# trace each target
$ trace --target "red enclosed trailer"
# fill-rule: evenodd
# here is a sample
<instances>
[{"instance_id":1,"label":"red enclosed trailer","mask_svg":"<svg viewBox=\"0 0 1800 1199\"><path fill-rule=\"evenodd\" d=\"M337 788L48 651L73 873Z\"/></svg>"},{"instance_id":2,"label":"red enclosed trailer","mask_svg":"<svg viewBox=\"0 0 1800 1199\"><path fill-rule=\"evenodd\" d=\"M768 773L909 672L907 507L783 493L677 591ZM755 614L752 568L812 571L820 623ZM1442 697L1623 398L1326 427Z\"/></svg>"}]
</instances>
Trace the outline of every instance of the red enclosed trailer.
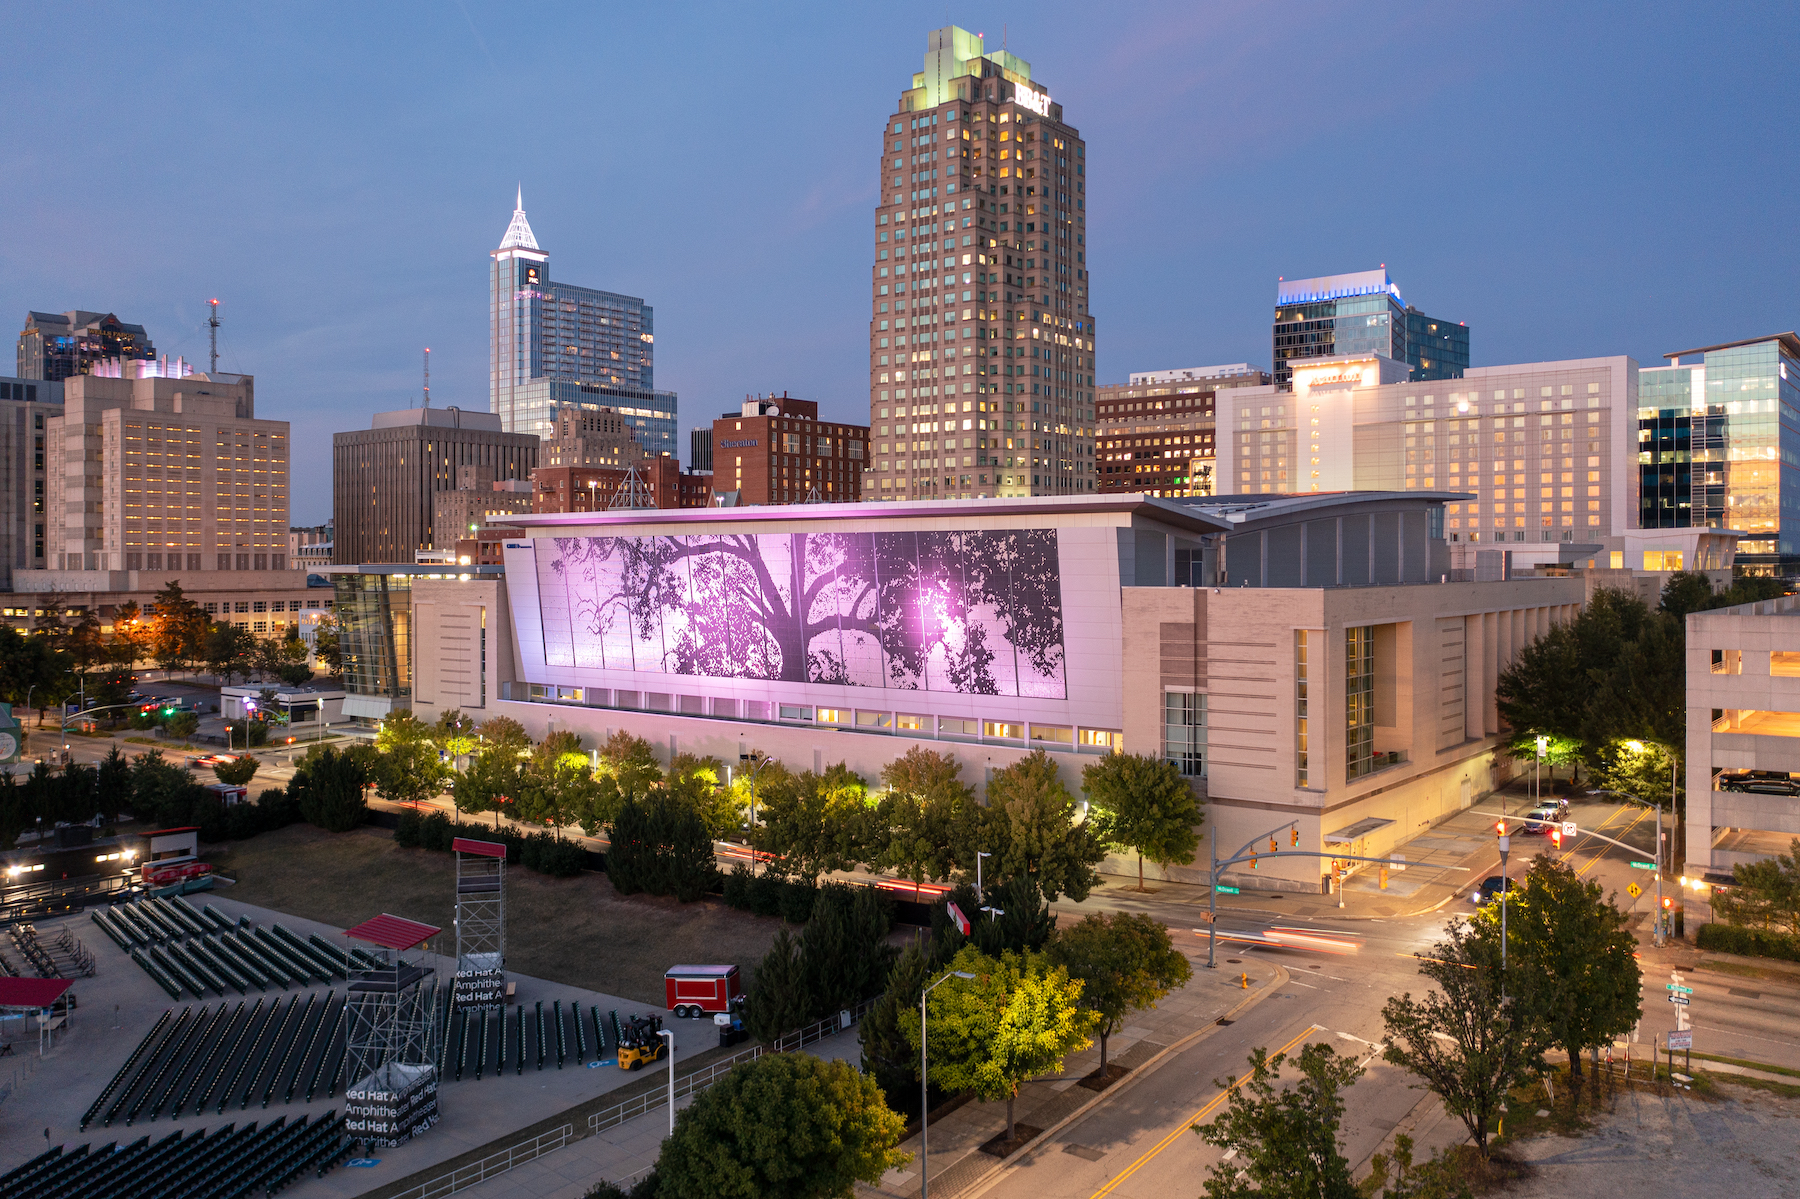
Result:
<instances>
[{"instance_id":1,"label":"red enclosed trailer","mask_svg":"<svg viewBox=\"0 0 1800 1199\"><path fill-rule=\"evenodd\" d=\"M666 1008L679 1018L728 1012L731 999L743 996L742 975L737 965L679 965L667 970L665 976Z\"/></svg>"}]
</instances>

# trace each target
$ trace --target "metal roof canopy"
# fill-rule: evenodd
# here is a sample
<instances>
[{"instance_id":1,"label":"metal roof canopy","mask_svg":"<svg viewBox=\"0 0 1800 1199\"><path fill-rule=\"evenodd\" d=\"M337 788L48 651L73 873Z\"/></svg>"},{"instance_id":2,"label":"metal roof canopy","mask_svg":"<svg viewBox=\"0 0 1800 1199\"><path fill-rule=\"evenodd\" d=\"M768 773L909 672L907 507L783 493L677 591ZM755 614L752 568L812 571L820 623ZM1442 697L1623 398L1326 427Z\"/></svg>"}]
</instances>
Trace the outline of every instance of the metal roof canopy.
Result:
<instances>
[{"instance_id":1,"label":"metal roof canopy","mask_svg":"<svg viewBox=\"0 0 1800 1199\"><path fill-rule=\"evenodd\" d=\"M0 1007L23 1008L42 1008L50 1005L72 986L72 981L61 979L6 977L0 979Z\"/></svg>"},{"instance_id":2,"label":"metal roof canopy","mask_svg":"<svg viewBox=\"0 0 1800 1199\"><path fill-rule=\"evenodd\" d=\"M454 838L452 847L454 852L474 854L489 857L504 858L508 852L505 844L464 838Z\"/></svg>"},{"instance_id":3,"label":"metal roof canopy","mask_svg":"<svg viewBox=\"0 0 1800 1199\"><path fill-rule=\"evenodd\" d=\"M1325 844L1348 844L1381 828L1394 824L1394 820L1379 818L1366 818L1342 829L1326 834L1323 840Z\"/></svg>"},{"instance_id":4,"label":"metal roof canopy","mask_svg":"<svg viewBox=\"0 0 1800 1199\"><path fill-rule=\"evenodd\" d=\"M413 948L441 932L441 928L384 913L345 931L347 937L396 951L403 951Z\"/></svg>"}]
</instances>

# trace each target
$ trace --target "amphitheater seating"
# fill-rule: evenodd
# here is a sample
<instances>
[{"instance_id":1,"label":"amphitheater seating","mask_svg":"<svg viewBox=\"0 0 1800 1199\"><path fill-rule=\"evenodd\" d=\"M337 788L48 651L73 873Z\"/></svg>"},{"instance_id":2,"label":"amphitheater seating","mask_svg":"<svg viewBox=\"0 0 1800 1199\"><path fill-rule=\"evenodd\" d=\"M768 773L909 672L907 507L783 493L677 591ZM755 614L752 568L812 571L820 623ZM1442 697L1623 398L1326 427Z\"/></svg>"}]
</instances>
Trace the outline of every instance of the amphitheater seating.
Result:
<instances>
[{"instance_id":1,"label":"amphitheater seating","mask_svg":"<svg viewBox=\"0 0 1800 1199\"><path fill-rule=\"evenodd\" d=\"M177 1195L199 1199L235 1199L255 1193L271 1194L310 1170L320 1177L344 1159L349 1150L341 1117L333 1110L314 1122L303 1116L290 1124L284 1116L260 1128L255 1122L241 1129L232 1124L211 1131L175 1132L153 1143L147 1136L121 1148L115 1141L94 1149L86 1144L71 1150L58 1146L0 1177L0 1194L12 1199L141 1199Z\"/></svg>"}]
</instances>

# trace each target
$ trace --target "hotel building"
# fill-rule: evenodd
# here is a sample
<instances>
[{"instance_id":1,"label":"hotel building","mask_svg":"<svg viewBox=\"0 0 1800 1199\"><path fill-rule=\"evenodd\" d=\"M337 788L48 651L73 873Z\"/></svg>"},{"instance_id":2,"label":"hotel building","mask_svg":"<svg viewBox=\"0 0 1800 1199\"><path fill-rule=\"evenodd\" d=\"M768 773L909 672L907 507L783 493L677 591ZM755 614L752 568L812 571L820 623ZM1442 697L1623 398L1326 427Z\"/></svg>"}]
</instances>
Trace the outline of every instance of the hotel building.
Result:
<instances>
[{"instance_id":1,"label":"hotel building","mask_svg":"<svg viewBox=\"0 0 1800 1199\"><path fill-rule=\"evenodd\" d=\"M924 65L882 126L871 265L870 414L875 446L860 491L865 498L884 500L1086 494L1095 490L1094 333L1085 239L1085 143L1025 61L1005 51L986 52L981 36L953 26L930 33Z\"/></svg>"},{"instance_id":2,"label":"hotel building","mask_svg":"<svg viewBox=\"0 0 1800 1199\"><path fill-rule=\"evenodd\" d=\"M1271 380L1268 373L1245 363L1132 374L1127 385L1104 385L1096 389L1098 458L1097 490L1103 493L1143 492L1164 497L1209 496L1216 494L1214 394L1221 388L1267 386Z\"/></svg>"},{"instance_id":3,"label":"hotel building","mask_svg":"<svg viewBox=\"0 0 1800 1199\"><path fill-rule=\"evenodd\" d=\"M1276 388L1287 391L1291 383L1291 369L1297 360L1374 354L1406 364L1411 382L1458 378L1470 364L1468 326L1428 316L1404 301L1384 268L1378 270L1280 282L1271 341Z\"/></svg>"}]
</instances>

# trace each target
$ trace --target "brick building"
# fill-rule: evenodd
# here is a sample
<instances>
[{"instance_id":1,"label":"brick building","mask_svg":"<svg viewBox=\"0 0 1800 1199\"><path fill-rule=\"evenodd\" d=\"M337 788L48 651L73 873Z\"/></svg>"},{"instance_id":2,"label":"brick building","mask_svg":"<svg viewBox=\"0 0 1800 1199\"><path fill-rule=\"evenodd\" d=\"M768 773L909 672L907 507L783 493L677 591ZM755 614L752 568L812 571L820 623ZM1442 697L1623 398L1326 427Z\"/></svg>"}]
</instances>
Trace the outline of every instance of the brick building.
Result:
<instances>
[{"instance_id":1,"label":"brick building","mask_svg":"<svg viewBox=\"0 0 1800 1199\"><path fill-rule=\"evenodd\" d=\"M1098 387L1096 394L1098 441L1098 490L1103 493L1141 492L1166 497L1208 496L1220 493L1215 485L1215 398L1218 390L1268 385L1269 373L1246 363L1225 365L1131 374L1129 384Z\"/></svg>"},{"instance_id":2,"label":"brick building","mask_svg":"<svg viewBox=\"0 0 1800 1199\"><path fill-rule=\"evenodd\" d=\"M803 503L816 488L819 500L830 503L853 502L861 498L862 472L866 464L869 427L819 421L817 402L789 397L785 392L779 397L747 398L738 414L727 413L713 423L711 487L723 495L736 491L740 505Z\"/></svg>"},{"instance_id":3,"label":"brick building","mask_svg":"<svg viewBox=\"0 0 1800 1199\"><path fill-rule=\"evenodd\" d=\"M620 489L626 485L629 468L551 466L538 468L532 472L533 512L542 513L599 511L610 508ZM674 457L662 456L636 464L635 470L654 508L708 507L711 502L711 475L683 473Z\"/></svg>"}]
</instances>

